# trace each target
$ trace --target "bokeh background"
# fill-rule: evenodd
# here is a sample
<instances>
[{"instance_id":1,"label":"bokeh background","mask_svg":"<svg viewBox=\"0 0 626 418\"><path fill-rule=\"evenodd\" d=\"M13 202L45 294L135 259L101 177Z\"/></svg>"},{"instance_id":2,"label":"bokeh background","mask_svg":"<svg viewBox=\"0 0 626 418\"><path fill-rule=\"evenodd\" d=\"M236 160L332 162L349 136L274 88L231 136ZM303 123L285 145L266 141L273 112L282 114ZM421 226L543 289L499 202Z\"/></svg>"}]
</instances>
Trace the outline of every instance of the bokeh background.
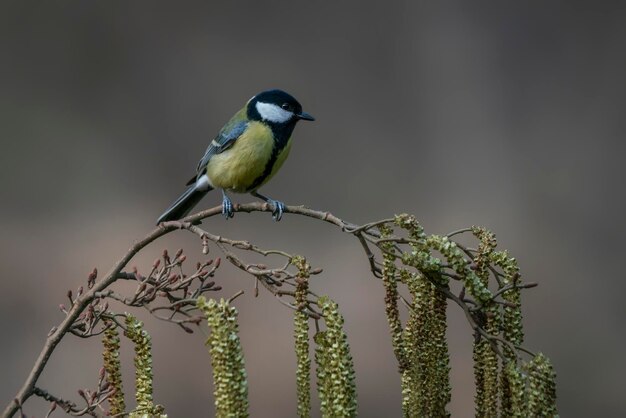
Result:
<instances>
[{"instance_id":1,"label":"bokeh background","mask_svg":"<svg viewBox=\"0 0 626 418\"><path fill-rule=\"evenodd\" d=\"M277 86L294 94L318 121L298 126L290 160L264 191L287 202L326 210L353 222L366 222L402 212L414 213L431 233L444 233L476 223L495 230L502 245L519 259L525 279L541 283L524 295L527 346L551 356L558 373L559 408L563 417L622 416L626 413L624 393L626 288L621 260L625 249L624 136L626 129L626 9L623 2L308 2L296 1L249 2L76 1L50 2L0 1L0 292L0 402L3 408L23 382L51 327L63 318L57 307L68 289L82 285L94 265L104 272L139 238L153 228L155 219L181 191L206 146L224 122L256 92ZM361 417L400 416L400 386L386 326L381 285L370 276L358 243L330 227L289 215L276 225L267 214L237 215L232 221L214 218L204 225L214 232L305 255L326 273L313 281L314 290L333 295L343 310L355 361ZM237 300L250 384L251 413L256 417L295 416L294 362L291 312L264 293L253 299L250 279L226 267L218 279L228 297L241 288L248 292ZM201 333L189 336L171 325L146 321L154 340L155 397L173 417L212 416L210 364ZM99 342L68 337L55 353L40 383L60 395L75 398L76 388L94 386L99 368ZM452 355L453 417L473 416L473 386L470 330L455 306L450 307L449 341ZM203 259L197 240L180 231L151 246L132 263L145 271L163 248L185 247L191 260ZM47 405L33 400L25 410L28 415L44 416ZM219 204L218 193L207 197L200 207ZM129 367L126 385L132 395L132 371ZM129 345L123 354L127 365L131 358Z\"/></svg>"}]
</instances>

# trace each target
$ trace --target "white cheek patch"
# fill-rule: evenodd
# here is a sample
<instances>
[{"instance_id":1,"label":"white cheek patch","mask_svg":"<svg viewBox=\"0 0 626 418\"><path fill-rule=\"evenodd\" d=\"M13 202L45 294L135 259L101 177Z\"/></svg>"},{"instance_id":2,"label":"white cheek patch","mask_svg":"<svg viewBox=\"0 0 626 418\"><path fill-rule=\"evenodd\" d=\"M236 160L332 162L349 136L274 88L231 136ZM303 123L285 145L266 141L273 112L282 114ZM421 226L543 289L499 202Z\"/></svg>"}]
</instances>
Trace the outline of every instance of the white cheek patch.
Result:
<instances>
[{"instance_id":1,"label":"white cheek patch","mask_svg":"<svg viewBox=\"0 0 626 418\"><path fill-rule=\"evenodd\" d=\"M274 104L262 102L256 102L256 109L260 115L263 119L275 123L283 123L287 121L293 117L293 113L289 111L285 110L278 106Z\"/></svg>"}]
</instances>

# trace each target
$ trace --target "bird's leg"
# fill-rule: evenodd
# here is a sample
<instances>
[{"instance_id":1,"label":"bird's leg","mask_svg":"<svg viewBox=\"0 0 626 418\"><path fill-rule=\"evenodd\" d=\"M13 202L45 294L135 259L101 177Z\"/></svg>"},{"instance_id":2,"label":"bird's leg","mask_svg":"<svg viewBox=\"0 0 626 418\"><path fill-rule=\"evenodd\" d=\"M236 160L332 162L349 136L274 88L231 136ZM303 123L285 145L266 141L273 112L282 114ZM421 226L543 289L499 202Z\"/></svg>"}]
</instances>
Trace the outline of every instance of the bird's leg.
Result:
<instances>
[{"instance_id":1,"label":"bird's leg","mask_svg":"<svg viewBox=\"0 0 626 418\"><path fill-rule=\"evenodd\" d=\"M272 214L273 219L277 222L281 220L283 213L285 209L285 205L281 202L270 198L263 195L255 191L250 193L254 196L259 198L274 207Z\"/></svg>"},{"instance_id":2,"label":"bird's leg","mask_svg":"<svg viewBox=\"0 0 626 418\"><path fill-rule=\"evenodd\" d=\"M232 218L234 215L233 206L232 202L223 189L222 190L223 197L222 206L222 215L227 219Z\"/></svg>"}]
</instances>

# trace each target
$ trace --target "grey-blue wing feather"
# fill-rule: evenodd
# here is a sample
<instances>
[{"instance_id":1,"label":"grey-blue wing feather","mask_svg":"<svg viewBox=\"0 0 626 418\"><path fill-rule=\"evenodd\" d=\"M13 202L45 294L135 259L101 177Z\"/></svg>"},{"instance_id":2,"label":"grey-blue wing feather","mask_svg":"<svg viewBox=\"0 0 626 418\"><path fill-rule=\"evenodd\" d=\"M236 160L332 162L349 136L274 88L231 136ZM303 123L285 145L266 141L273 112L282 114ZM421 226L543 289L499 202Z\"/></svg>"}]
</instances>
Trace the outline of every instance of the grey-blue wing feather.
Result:
<instances>
[{"instance_id":1,"label":"grey-blue wing feather","mask_svg":"<svg viewBox=\"0 0 626 418\"><path fill-rule=\"evenodd\" d=\"M206 167L211 158L211 157L224 151L231 147L237 139L241 136L248 126L248 122L239 120L229 123L225 126L222 129L208 147L198 164L197 169L197 176L203 175ZM194 183L195 179L196 178L192 178L188 184Z\"/></svg>"},{"instance_id":2,"label":"grey-blue wing feather","mask_svg":"<svg viewBox=\"0 0 626 418\"><path fill-rule=\"evenodd\" d=\"M221 153L230 147L243 133L247 129L248 121L239 121L230 126L226 125L208 147L204 155L198 165L198 173L202 172L213 155Z\"/></svg>"}]
</instances>

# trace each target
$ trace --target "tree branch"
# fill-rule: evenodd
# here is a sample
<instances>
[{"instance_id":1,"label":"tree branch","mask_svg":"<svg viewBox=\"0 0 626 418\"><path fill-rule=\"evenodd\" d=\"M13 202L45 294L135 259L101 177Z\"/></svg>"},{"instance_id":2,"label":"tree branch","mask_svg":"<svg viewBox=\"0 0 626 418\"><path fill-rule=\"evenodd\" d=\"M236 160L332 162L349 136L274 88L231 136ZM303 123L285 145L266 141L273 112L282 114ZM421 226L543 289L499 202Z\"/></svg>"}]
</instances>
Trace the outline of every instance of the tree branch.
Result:
<instances>
[{"instance_id":1,"label":"tree branch","mask_svg":"<svg viewBox=\"0 0 626 418\"><path fill-rule=\"evenodd\" d=\"M5 418L12 417L24 402L34 394L37 381L55 349L63 337L70 331L72 326L79 316L95 298L96 294L105 290L119 278L121 272L138 252L157 239L176 230L184 228L184 222L193 225L199 224L201 220L221 214L221 205L187 217L180 221L166 222L161 224L142 239L134 243L129 249L109 271L102 280L97 282L85 293L75 299L65 318L48 337L26 380L12 401L6 407L2 415ZM340 219L328 212L318 211L301 206L287 206L284 212L317 219L336 226L343 230L348 231L359 227ZM272 208L266 203L255 203L235 205L234 211L243 213L260 212L272 212Z\"/></svg>"},{"instance_id":2,"label":"tree branch","mask_svg":"<svg viewBox=\"0 0 626 418\"><path fill-rule=\"evenodd\" d=\"M191 281L201 276L201 267L196 274L186 278L181 272L177 284L170 287L167 275L161 278L160 274L183 263L176 257L156 275L157 262L148 277L142 277L137 273L123 272L132 258L140 251L159 238L176 230L185 229L201 237L204 254L208 253L208 241L213 242L233 265L254 277L256 287L259 282L282 303L292 309L299 310L316 319L321 317L311 306L316 301L308 300L309 306L295 306L283 300L283 296L293 297L293 293L278 289L285 283L291 285L296 276L287 270L291 265L292 255L282 251L264 250L247 241L230 239L215 235L200 228L201 220L222 214L223 207L219 206L196 213L181 220L162 223L142 239L134 243L101 280L96 282L96 270L88 278L88 290L83 294L79 291L74 300L69 292L71 305L63 321L51 331L30 373L12 402L5 409L1 417L11 418L31 396L48 394L36 385L43 370L61 339L68 333L86 337L90 335L99 319L107 316L106 307L96 306L102 298L109 297L129 306L143 306L156 316L155 312L162 309L173 310L172 318L156 317L177 324L188 330L183 323L196 322L186 311L175 308L210 288L203 286L187 297L187 290ZM302 206L286 206L284 213L308 217L334 226L358 239L368 260L373 275L380 278L382 271L370 246L374 246L383 253L380 243L390 242L395 246L411 243L411 239L394 236L382 238L377 228L395 220L386 219L359 226L341 219L328 212L315 210ZM276 255L287 259L284 267L273 269L257 264L248 264L230 249L249 251L265 256ZM439 288L450 299L454 300L463 309L472 328L490 340L495 351L500 354L495 341L505 344L511 343L496 336L488 335L476 322L466 303L448 290ZM127 298L117 294L108 288L119 279L139 281L134 297ZM235 206L233 211L241 213L272 212L272 207L266 203L249 203ZM162 288L171 302L168 306L152 308L148 305ZM166 292L183 289L186 296L178 297ZM177 312L187 317L182 319L173 318ZM469 250L459 246L469 257L473 258ZM453 232L450 236L468 231L464 229ZM499 279L496 269L491 272ZM319 274L319 270L309 274ZM76 327L77 320L81 326ZM91 320L85 321L90 316Z\"/></svg>"}]
</instances>

